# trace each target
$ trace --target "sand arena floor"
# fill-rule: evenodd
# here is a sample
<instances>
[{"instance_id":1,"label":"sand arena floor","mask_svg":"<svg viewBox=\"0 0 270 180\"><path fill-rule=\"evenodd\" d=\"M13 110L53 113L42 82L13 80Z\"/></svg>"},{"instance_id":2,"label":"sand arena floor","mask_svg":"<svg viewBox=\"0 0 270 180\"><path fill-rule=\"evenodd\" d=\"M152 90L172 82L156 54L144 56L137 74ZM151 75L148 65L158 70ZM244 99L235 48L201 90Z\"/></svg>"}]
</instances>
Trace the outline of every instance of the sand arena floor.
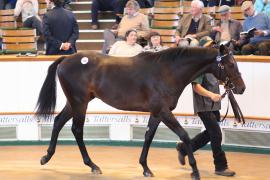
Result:
<instances>
[{"instance_id":1,"label":"sand arena floor","mask_svg":"<svg viewBox=\"0 0 270 180\"><path fill-rule=\"evenodd\" d=\"M191 168L187 165L181 167L178 163L176 149L168 148L151 148L149 153L148 164L155 176L154 178L145 178L142 174L142 168L138 162L141 150L141 147L123 147L101 146L87 146L88 152L93 161L103 170L103 175L97 175L91 174L90 168L84 165L78 148L77 146L58 145L55 154L51 160L47 165L41 166L39 162L41 157L46 153L47 146L0 146L0 180L76 180L145 180L149 179L154 180L183 180L190 179ZM227 152L227 158L231 169L236 171L237 175L232 178L217 176L214 173L214 169L211 151L197 151L195 156L201 175L201 179L212 180L226 180L230 179L237 180L270 180L270 155L256 154L233 152Z\"/></svg>"}]
</instances>

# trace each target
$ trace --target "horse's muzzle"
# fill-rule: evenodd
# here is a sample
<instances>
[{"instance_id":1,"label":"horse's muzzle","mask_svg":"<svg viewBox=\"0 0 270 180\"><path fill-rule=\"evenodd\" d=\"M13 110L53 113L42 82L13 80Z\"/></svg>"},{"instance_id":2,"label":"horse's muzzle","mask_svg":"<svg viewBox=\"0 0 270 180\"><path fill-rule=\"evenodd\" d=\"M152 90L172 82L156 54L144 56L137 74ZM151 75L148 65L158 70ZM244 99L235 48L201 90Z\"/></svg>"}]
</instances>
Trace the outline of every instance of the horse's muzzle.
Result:
<instances>
[{"instance_id":1,"label":"horse's muzzle","mask_svg":"<svg viewBox=\"0 0 270 180\"><path fill-rule=\"evenodd\" d=\"M236 87L232 89L234 94L243 94L246 88L245 85L242 87Z\"/></svg>"}]
</instances>

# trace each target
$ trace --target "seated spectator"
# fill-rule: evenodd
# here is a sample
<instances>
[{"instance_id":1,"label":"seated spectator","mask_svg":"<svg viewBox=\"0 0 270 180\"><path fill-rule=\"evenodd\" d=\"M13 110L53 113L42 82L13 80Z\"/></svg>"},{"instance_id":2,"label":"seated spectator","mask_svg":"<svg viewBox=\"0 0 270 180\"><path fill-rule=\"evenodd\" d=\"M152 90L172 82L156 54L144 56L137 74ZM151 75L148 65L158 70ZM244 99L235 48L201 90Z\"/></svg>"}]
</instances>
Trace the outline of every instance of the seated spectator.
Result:
<instances>
[{"instance_id":1,"label":"seated spectator","mask_svg":"<svg viewBox=\"0 0 270 180\"><path fill-rule=\"evenodd\" d=\"M79 28L75 17L73 13L70 11L63 8L62 0L48 0L47 3L48 7L49 7L53 8L45 14L43 18L43 29L46 46L46 55L66 55L76 53L76 40L78 39L79 35Z\"/></svg>"},{"instance_id":2,"label":"seated spectator","mask_svg":"<svg viewBox=\"0 0 270 180\"><path fill-rule=\"evenodd\" d=\"M163 46L162 43L161 37L159 33L154 31L152 31L149 36L149 38L148 45L144 47L143 51L145 52L147 51L152 52L156 52L161 51L168 48L167 46Z\"/></svg>"},{"instance_id":3,"label":"seated spectator","mask_svg":"<svg viewBox=\"0 0 270 180\"><path fill-rule=\"evenodd\" d=\"M116 56L120 56L129 57L134 56L142 52L143 48L139 44L135 43L137 42L137 32L135 29L131 29L127 31L125 35L125 41L119 41L115 42L109 52L109 55Z\"/></svg>"},{"instance_id":4,"label":"seated spectator","mask_svg":"<svg viewBox=\"0 0 270 180\"><path fill-rule=\"evenodd\" d=\"M246 17L246 18L243 23L243 30L246 31L254 27L257 29L254 34L254 37L250 37L249 42L242 47L241 53L244 55L254 54L261 55L269 55L270 45L270 18L266 15L262 13L257 13L254 9L254 5L253 7L252 1L246 1L242 4L241 9ZM246 36L242 37L240 38L246 38L244 37Z\"/></svg>"},{"instance_id":5,"label":"seated spectator","mask_svg":"<svg viewBox=\"0 0 270 180\"><path fill-rule=\"evenodd\" d=\"M218 12L220 15L221 20L219 21L217 21L216 26L212 27L212 31L211 36L214 41L218 44L221 42L227 41L231 41L231 39L233 43L230 44L230 48L233 50L237 47L233 47L236 46L238 42L239 45L240 36L240 32L244 31L243 30L241 23L239 21L232 19L231 18L231 10L229 6L225 5L224 5L220 7L219 6Z\"/></svg>"},{"instance_id":6,"label":"seated spectator","mask_svg":"<svg viewBox=\"0 0 270 180\"><path fill-rule=\"evenodd\" d=\"M116 24L119 24L121 19L120 18L120 17L116 15L122 12L120 12L120 7L118 3L118 0L93 0L91 11L92 23L91 28L94 29L94 30L99 28L98 19L98 11L114 11L116 18Z\"/></svg>"},{"instance_id":7,"label":"seated spectator","mask_svg":"<svg viewBox=\"0 0 270 180\"><path fill-rule=\"evenodd\" d=\"M198 0L193 0L191 3L191 14L187 14L183 16L180 20L179 26L177 27L176 36L176 44L179 46L198 46L199 44L200 39L205 36L209 36L211 31L211 26L210 24L211 18L203 13L203 10L204 6L202 1Z\"/></svg>"},{"instance_id":8,"label":"seated spectator","mask_svg":"<svg viewBox=\"0 0 270 180\"><path fill-rule=\"evenodd\" d=\"M155 0L136 0L138 3L141 9L142 8L150 8L154 6L154 4ZM118 0L118 2L119 10L117 14L121 15L125 13L125 11L124 13L125 7L126 5L129 0ZM112 28L112 29L116 29L117 28L114 28L118 26L114 26L117 25L116 23Z\"/></svg>"},{"instance_id":9,"label":"seated spectator","mask_svg":"<svg viewBox=\"0 0 270 180\"><path fill-rule=\"evenodd\" d=\"M140 8L138 3L134 0L130 0L126 5L126 9L127 13L122 19L119 25L117 30L111 30L105 29L104 34L104 43L102 51L105 54L112 45L113 44L118 40L123 40L127 31L132 28L137 30L138 40L139 41L143 40L144 38L145 40L148 35L149 31L149 24L148 17L141 13L139 11Z\"/></svg>"},{"instance_id":10,"label":"seated spectator","mask_svg":"<svg viewBox=\"0 0 270 180\"><path fill-rule=\"evenodd\" d=\"M21 13L22 15L23 27L34 28L37 30L37 34L40 35L42 35L42 25L40 17L39 18L38 13L39 5L38 0L17 0L16 6L14 12L14 16L17 18Z\"/></svg>"},{"instance_id":11,"label":"seated spectator","mask_svg":"<svg viewBox=\"0 0 270 180\"><path fill-rule=\"evenodd\" d=\"M254 4L255 11L258 13L260 12L264 13L268 16L270 17L270 0L256 0Z\"/></svg>"}]
</instances>

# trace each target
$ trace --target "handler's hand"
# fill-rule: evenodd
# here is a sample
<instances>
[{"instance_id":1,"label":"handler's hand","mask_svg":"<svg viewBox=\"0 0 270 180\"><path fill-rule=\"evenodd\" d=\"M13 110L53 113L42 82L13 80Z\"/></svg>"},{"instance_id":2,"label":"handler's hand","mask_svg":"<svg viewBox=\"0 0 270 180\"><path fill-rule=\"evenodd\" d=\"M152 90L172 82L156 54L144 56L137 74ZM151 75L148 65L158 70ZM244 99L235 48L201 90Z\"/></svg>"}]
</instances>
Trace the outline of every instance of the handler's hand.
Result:
<instances>
[{"instance_id":1,"label":"handler's hand","mask_svg":"<svg viewBox=\"0 0 270 180\"><path fill-rule=\"evenodd\" d=\"M220 94L217 94L213 93L210 97L212 101L216 102L221 101L222 98Z\"/></svg>"}]
</instances>

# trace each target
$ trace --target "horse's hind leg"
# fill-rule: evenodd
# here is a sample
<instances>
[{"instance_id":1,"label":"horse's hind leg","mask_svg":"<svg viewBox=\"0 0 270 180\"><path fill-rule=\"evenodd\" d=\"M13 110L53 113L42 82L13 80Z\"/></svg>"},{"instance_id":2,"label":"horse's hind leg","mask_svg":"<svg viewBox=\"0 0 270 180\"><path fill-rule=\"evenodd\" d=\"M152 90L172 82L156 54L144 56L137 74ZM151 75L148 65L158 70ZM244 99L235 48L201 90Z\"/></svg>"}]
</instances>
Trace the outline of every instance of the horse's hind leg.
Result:
<instances>
[{"instance_id":1,"label":"horse's hind leg","mask_svg":"<svg viewBox=\"0 0 270 180\"><path fill-rule=\"evenodd\" d=\"M200 178L199 172L197 168L196 161L193 154L191 143L190 139L187 133L184 129L179 123L174 116L169 110L164 110L160 113L162 120L162 122L176 134L177 134L186 146L188 148L186 148L190 166L192 167L192 171L193 171L191 175L192 177L192 179L199 180Z\"/></svg>"},{"instance_id":2,"label":"horse's hind leg","mask_svg":"<svg viewBox=\"0 0 270 180\"><path fill-rule=\"evenodd\" d=\"M102 172L100 168L94 163L93 163L88 154L83 138L83 129L85 120L85 116L87 107L87 103L86 105L77 104L79 105L75 105L73 109L73 118L72 131L73 133L80 150L83 160L85 165L90 166L92 170L91 171L95 174L102 174Z\"/></svg>"},{"instance_id":3,"label":"horse's hind leg","mask_svg":"<svg viewBox=\"0 0 270 180\"><path fill-rule=\"evenodd\" d=\"M46 164L51 158L55 152L57 141L59 133L64 125L65 125L68 120L72 117L72 113L70 105L67 103L66 105L60 113L56 116L54 120L53 129L52 131L50 143L47 152L47 154L41 158L40 162L42 166L43 165Z\"/></svg>"},{"instance_id":4,"label":"horse's hind leg","mask_svg":"<svg viewBox=\"0 0 270 180\"><path fill-rule=\"evenodd\" d=\"M160 122L161 121L157 118L154 118L152 114L149 119L147 130L145 134L145 139L142 151L140 158L140 161L139 161L142 166L144 170L143 174L144 174L145 177L152 177L154 176L150 169L149 168L147 164L147 158L149 150L151 144L158 126Z\"/></svg>"}]
</instances>

